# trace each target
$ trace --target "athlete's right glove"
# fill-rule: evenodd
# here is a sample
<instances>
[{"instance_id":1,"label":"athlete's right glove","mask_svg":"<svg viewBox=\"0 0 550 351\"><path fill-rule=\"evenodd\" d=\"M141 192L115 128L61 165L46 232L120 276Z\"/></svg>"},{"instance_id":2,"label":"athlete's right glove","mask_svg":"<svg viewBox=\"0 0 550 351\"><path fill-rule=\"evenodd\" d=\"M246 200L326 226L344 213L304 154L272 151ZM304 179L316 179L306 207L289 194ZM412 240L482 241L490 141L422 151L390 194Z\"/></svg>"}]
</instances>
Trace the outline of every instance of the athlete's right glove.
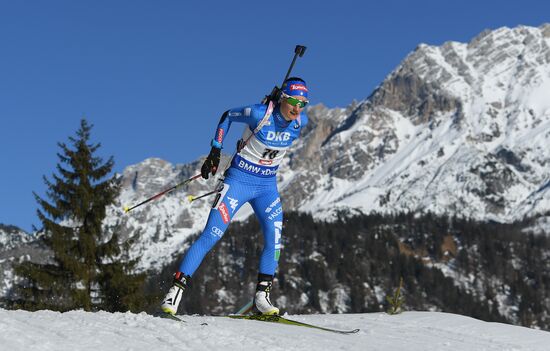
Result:
<instances>
[{"instance_id":1,"label":"athlete's right glove","mask_svg":"<svg viewBox=\"0 0 550 351\"><path fill-rule=\"evenodd\" d=\"M201 168L201 174L204 179L208 179L210 174L215 175L217 171L220 161L221 149L214 147L212 147L210 152L208 156L204 162Z\"/></svg>"}]
</instances>

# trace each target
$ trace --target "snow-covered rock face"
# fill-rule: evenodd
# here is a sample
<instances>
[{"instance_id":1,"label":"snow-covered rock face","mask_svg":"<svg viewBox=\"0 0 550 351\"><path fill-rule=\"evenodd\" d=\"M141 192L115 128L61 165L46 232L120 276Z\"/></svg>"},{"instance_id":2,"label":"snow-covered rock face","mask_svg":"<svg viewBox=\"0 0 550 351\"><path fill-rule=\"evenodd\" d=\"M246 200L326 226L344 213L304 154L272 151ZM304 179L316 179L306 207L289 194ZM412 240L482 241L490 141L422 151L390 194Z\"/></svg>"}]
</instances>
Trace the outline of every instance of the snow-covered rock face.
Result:
<instances>
[{"instance_id":1,"label":"snow-covered rock face","mask_svg":"<svg viewBox=\"0 0 550 351\"><path fill-rule=\"evenodd\" d=\"M283 191L286 204L291 203L293 208L323 214L331 209L349 207L369 211L393 212L401 210L447 212L483 220L488 219L507 222L550 210L549 188L550 134L550 24L537 28L528 27L504 28L484 32L469 43L448 42L439 47L422 44L403 61L382 83L369 98L352 108L329 110L315 107L310 110L312 122L322 126L327 120L339 122L323 130L310 132L325 138L304 138L290 156L292 162L280 174L287 184Z\"/></svg>"},{"instance_id":2,"label":"snow-covered rock face","mask_svg":"<svg viewBox=\"0 0 550 351\"><path fill-rule=\"evenodd\" d=\"M0 224L0 296L5 297L13 285L15 277L13 270L13 263L17 263L32 259L35 262L43 262L48 261L49 253L38 240L36 236L31 236L19 228L14 226L8 226Z\"/></svg>"},{"instance_id":3,"label":"snow-covered rock face","mask_svg":"<svg viewBox=\"0 0 550 351\"><path fill-rule=\"evenodd\" d=\"M15 226L7 225L0 224L0 251L5 251L14 249L21 245L28 244L34 239L23 230Z\"/></svg>"},{"instance_id":4,"label":"snow-covered rock face","mask_svg":"<svg viewBox=\"0 0 550 351\"><path fill-rule=\"evenodd\" d=\"M336 210L369 212L428 211L509 223L524 216L550 212L550 151L550 39L550 25L538 27L502 28L482 33L469 43L448 42L441 46L419 45L380 85L368 98L344 108L330 109L320 105L308 108L310 123L283 163L278 174L280 190L285 210L308 211L324 219ZM117 204L110 209L106 224L128 237L140 236L135 256L141 256L141 268L159 268L183 252L186 238L203 229L213 197L189 203L185 196L201 194L214 188L216 182L201 180L126 214L122 210L123 206L137 203L198 173L203 159L190 164L174 166L163 160L150 159L129 167L122 174L122 192ZM252 212L245 206L238 214L241 219Z\"/></svg>"},{"instance_id":5,"label":"snow-covered rock face","mask_svg":"<svg viewBox=\"0 0 550 351\"><path fill-rule=\"evenodd\" d=\"M201 230L204 225L209 208L209 202L198 200L190 204L186 197L189 194L198 195L211 190L208 183L202 180L198 180L187 186L163 196L158 199L137 208L125 214L123 210L124 206L132 206L197 174L201 163L198 161L191 164L174 166L164 160L152 158L138 164L127 167L121 176L121 193L115 204L108 209L105 225L110 230L117 230L122 239L131 238L137 240L130 253L131 257L141 257L139 266L143 269L159 269L164 265L173 261L173 255L178 255L185 249L184 244L187 237Z\"/></svg>"},{"instance_id":6,"label":"snow-covered rock face","mask_svg":"<svg viewBox=\"0 0 550 351\"><path fill-rule=\"evenodd\" d=\"M5 250L10 250L23 244L26 244L33 240L31 236L30 236L24 231L17 227L13 226L9 226L0 224L0 250L4 251Z\"/></svg>"}]
</instances>

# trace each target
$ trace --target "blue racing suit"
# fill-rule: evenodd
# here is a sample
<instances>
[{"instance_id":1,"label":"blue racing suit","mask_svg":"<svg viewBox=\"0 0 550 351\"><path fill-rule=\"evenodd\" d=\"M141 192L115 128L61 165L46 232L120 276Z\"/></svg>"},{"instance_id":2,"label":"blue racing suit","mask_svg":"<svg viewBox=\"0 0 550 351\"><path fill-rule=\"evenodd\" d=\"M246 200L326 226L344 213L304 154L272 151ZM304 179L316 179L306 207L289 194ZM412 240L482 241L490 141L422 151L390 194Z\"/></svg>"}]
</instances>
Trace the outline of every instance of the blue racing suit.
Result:
<instances>
[{"instance_id":1,"label":"blue racing suit","mask_svg":"<svg viewBox=\"0 0 550 351\"><path fill-rule=\"evenodd\" d=\"M206 255L224 234L232 218L243 204L250 203L261 225L264 237L264 246L260 259L259 273L270 275L274 275L277 267L280 253L283 218L282 206L276 183L276 172L286 152L307 122L307 117L303 111L298 119L289 122L285 120L277 105L256 134L252 133L266 116L267 105L257 104L228 110L221 118L211 145L220 148L232 122L241 122L247 125L243 134L243 141L250 137L247 144L234 157L229 168L226 172L223 187L219 192L211 210L204 230L185 255L178 270L186 275L192 276Z\"/></svg>"}]
</instances>

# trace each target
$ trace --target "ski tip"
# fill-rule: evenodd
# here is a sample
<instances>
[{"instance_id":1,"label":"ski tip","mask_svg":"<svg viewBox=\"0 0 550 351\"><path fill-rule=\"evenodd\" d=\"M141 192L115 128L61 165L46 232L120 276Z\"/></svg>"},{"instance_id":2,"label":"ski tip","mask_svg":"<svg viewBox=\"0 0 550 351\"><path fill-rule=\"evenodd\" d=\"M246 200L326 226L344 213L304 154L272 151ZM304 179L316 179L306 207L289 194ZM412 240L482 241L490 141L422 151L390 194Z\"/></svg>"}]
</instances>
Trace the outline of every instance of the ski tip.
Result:
<instances>
[{"instance_id":1,"label":"ski tip","mask_svg":"<svg viewBox=\"0 0 550 351\"><path fill-rule=\"evenodd\" d=\"M128 206L124 206L123 210L124 210L125 213L128 213L129 211L129 207Z\"/></svg>"},{"instance_id":2,"label":"ski tip","mask_svg":"<svg viewBox=\"0 0 550 351\"><path fill-rule=\"evenodd\" d=\"M160 311L160 312L155 314L154 316L166 319L170 319L172 320L181 322L186 323L186 321L177 316L170 313L164 311Z\"/></svg>"},{"instance_id":3,"label":"ski tip","mask_svg":"<svg viewBox=\"0 0 550 351\"><path fill-rule=\"evenodd\" d=\"M194 196L193 195L189 195L187 198L189 202L192 202L194 200Z\"/></svg>"}]
</instances>

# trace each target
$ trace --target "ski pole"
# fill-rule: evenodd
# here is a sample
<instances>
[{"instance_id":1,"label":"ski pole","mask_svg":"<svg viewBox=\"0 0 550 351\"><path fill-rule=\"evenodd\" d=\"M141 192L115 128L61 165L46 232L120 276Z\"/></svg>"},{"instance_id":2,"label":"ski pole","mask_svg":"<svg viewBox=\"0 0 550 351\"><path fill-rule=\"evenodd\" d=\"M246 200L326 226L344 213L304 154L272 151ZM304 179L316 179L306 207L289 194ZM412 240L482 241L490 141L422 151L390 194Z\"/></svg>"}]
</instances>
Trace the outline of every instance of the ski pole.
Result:
<instances>
[{"instance_id":1,"label":"ski pole","mask_svg":"<svg viewBox=\"0 0 550 351\"><path fill-rule=\"evenodd\" d=\"M159 193L145 200L138 204L131 207L125 206L124 208L124 212L127 213L132 210L142 205L159 198L164 195L171 192L184 185L202 176L200 175L202 174L198 174L178 184Z\"/></svg>"},{"instance_id":2,"label":"ski pole","mask_svg":"<svg viewBox=\"0 0 550 351\"><path fill-rule=\"evenodd\" d=\"M187 197L189 201L189 202L193 202L195 200L201 199L201 198L209 196L217 192L218 192L217 188L216 190L209 192L205 194L203 194L199 196L190 195Z\"/></svg>"},{"instance_id":3,"label":"ski pole","mask_svg":"<svg viewBox=\"0 0 550 351\"><path fill-rule=\"evenodd\" d=\"M203 198L216 193L222 190L224 186L223 183L224 182L221 182L220 181L215 190L209 192L198 196L191 195L187 196L189 202L193 202L193 201L198 199Z\"/></svg>"}]
</instances>

